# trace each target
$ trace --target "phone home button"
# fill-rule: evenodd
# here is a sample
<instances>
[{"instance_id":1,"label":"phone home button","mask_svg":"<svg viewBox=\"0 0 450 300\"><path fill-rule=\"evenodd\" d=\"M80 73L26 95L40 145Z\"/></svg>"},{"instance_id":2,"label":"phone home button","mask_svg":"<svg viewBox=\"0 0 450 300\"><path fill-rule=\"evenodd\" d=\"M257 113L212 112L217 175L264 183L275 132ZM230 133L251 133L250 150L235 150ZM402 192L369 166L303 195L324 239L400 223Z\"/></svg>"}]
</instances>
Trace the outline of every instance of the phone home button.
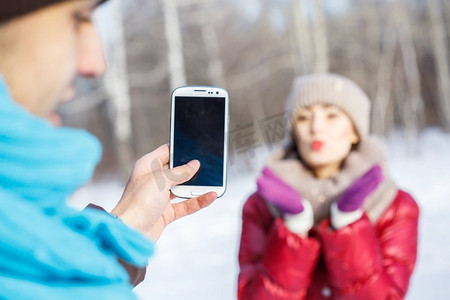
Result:
<instances>
[{"instance_id":1,"label":"phone home button","mask_svg":"<svg viewBox=\"0 0 450 300\"><path fill-rule=\"evenodd\" d=\"M191 192L191 195L195 197L201 196L203 193L199 192Z\"/></svg>"}]
</instances>

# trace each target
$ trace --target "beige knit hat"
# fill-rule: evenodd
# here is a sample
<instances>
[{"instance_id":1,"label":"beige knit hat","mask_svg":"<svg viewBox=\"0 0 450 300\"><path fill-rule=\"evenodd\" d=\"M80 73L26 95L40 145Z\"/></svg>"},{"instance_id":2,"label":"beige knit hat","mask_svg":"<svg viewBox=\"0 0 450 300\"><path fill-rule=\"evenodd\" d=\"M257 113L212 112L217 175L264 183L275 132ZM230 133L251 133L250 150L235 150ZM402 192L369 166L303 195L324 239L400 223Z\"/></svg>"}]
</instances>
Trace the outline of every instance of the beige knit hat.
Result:
<instances>
[{"instance_id":1,"label":"beige knit hat","mask_svg":"<svg viewBox=\"0 0 450 300\"><path fill-rule=\"evenodd\" d=\"M327 74L316 74L299 77L295 79L287 103L287 109L294 113L300 108L316 104L329 104L337 106L345 112L352 120L355 126L357 132L361 140L365 139L369 134L370 112L371 103L365 92L354 82L340 75L325 73Z\"/></svg>"}]
</instances>

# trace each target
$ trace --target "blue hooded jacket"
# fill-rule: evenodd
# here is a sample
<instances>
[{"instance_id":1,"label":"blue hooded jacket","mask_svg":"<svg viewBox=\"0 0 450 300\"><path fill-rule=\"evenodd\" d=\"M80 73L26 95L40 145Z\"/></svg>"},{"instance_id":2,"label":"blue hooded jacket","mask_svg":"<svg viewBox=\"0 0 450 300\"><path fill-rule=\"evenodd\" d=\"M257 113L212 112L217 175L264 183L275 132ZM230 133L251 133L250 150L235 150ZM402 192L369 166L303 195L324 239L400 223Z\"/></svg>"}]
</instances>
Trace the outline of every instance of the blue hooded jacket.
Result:
<instances>
[{"instance_id":1,"label":"blue hooded jacket","mask_svg":"<svg viewBox=\"0 0 450 300\"><path fill-rule=\"evenodd\" d=\"M85 131L75 129L54 127L46 121L34 116L12 100L4 82L0 76L0 299L137 299L131 290L128 274L118 262L118 258L136 266L145 266L153 251L153 243L138 232L131 229L121 222L102 212L89 209L80 212L69 207L65 201L78 188L90 179L101 156L101 146L97 139Z\"/></svg>"}]
</instances>

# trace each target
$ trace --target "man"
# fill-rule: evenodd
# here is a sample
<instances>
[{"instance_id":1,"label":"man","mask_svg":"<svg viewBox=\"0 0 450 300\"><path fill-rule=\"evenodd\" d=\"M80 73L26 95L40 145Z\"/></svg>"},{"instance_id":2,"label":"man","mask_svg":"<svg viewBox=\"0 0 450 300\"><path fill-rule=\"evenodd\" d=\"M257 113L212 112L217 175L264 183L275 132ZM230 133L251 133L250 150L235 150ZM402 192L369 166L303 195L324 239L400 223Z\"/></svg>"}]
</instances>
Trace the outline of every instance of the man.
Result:
<instances>
[{"instance_id":1,"label":"man","mask_svg":"<svg viewBox=\"0 0 450 300\"><path fill-rule=\"evenodd\" d=\"M176 204L169 203L173 197L169 188L188 180L198 171L200 164L196 161L168 170L169 150L165 144L137 161L122 197L110 215L98 210L88 209L78 212L68 207L65 201L71 193L90 178L101 153L98 141L88 133L78 130L52 126L48 120L57 120L56 107L73 96L72 82L76 76L95 77L104 74L106 66L99 38L91 20L92 11L105 0L45 0L28 1L7 0L0 3L0 299L134 299L129 281L133 282L118 261L129 270L138 267L145 267L155 242L169 223L204 208L217 198L214 192Z\"/></svg>"}]
</instances>

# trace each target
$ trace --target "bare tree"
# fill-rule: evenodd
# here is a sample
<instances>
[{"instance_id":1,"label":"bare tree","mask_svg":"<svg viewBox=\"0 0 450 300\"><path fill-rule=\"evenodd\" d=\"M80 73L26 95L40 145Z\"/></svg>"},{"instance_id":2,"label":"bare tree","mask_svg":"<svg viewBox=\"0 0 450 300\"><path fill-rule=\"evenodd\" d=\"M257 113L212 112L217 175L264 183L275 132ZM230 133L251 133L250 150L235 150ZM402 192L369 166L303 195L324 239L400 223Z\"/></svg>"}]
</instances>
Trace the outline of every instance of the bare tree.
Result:
<instances>
[{"instance_id":1,"label":"bare tree","mask_svg":"<svg viewBox=\"0 0 450 300\"><path fill-rule=\"evenodd\" d=\"M225 87L224 71L223 67L223 63L220 54L220 47L218 38L216 32L213 16L210 12L214 10L207 6L207 2L203 0L203 6L202 13L203 11L202 31L202 35L206 51L208 58L208 70L212 83L217 86Z\"/></svg>"},{"instance_id":2,"label":"bare tree","mask_svg":"<svg viewBox=\"0 0 450 300\"><path fill-rule=\"evenodd\" d=\"M271 59L266 61L262 64L241 74L231 75L227 77L227 81L229 86L235 89L244 89L255 85L263 81L275 73L281 70L286 69L292 69L292 59L291 55L282 55L284 56L275 57Z\"/></svg>"},{"instance_id":3,"label":"bare tree","mask_svg":"<svg viewBox=\"0 0 450 300\"><path fill-rule=\"evenodd\" d=\"M388 111L392 86L393 69L396 45L396 35L394 31L385 31L382 43L382 51L379 63L379 66L377 74L377 91L375 99L373 102L372 111L372 130L375 134L384 135L387 133L386 124L386 118L390 115L393 120L392 111Z\"/></svg>"},{"instance_id":4,"label":"bare tree","mask_svg":"<svg viewBox=\"0 0 450 300\"><path fill-rule=\"evenodd\" d=\"M416 136L424 116L428 125L437 123L450 129L450 77L448 38L444 21L450 26L450 1L436 0L417 1L403 0L382 1L378 0L352 1L345 11L329 9L330 1L318 0L258 1L258 9L250 10L239 1L201 0L166 0L156 1L132 0L119 2L124 10L115 15L109 14L107 19L126 18L120 25L114 19L111 29L115 42L108 53L109 73L106 79L108 92L115 97L112 104L117 114L103 129L115 128L116 140L131 148L127 150L116 150L113 154L132 151L139 155L167 141L170 90L187 82L226 86L233 100L230 107L232 115L231 130L282 112L294 77L313 72L336 72L353 79L367 91L373 100L372 131L385 136L397 125ZM68 105L79 111L94 110L84 120L97 134L105 112L104 97L104 92L100 89L89 97ZM132 98L131 104L124 96L129 88ZM85 96L94 89L88 82ZM112 140L111 134L103 134L103 140ZM123 59L123 44L125 44L127 57ZM332 34L327 33L327 27L332 28ZM121 36L124 29L126 36L125 41ZM127 121L131 112L131 126ZM210 14L218 10L220 14Z\"/></svg>"},{"instance_id":5,"label":"bare tree","mask_svg":"<svg viewBox=\"0 0 450 300\"><path fill-rule=\"evenodd\" d=\"M314 43L316 56L315 67L314 72L328 72L329 70L328 46L326 26L326 22L325 18L322 4L322 0L313 0L314 7L313 32Z\"/></svg>"},{"instance_id":6,"label":"bare tree","mask_svg":"<svg viewBox=\"0 0 450 300\"><path fill-rule=\"evenodd\" d=\"M381 27L383 21L380 16L380 10L379 6L375 1L377 0L369 0L360 2L363 6L362 17L366 21L365 38L365 48L363 49L362 60L362 70L365 80L365 88L372 99L376 97L377 85L377 81L374 77L376 76L381 57L381 46L383 42L383 38L381 35ZM355 31L359 30L355 27Z\"/></svg>"},{"instance_id":7,"label":"bare tree","mask_svg":"<svg viewBox=\"0 0 450 300\"><path fill-rule=\"evenodd\" d=\"M348 13L344 21L342 25L343 34L336 38L335 43L339 42L339 46L334 46L345 50L345 55L342 59L345 61L344 65L340 67L344 69L345 74L360 84L365 88L364 84L367 84L365 71L370 60L367 55L369 50L366 46L365 39L369 37L361 36L361 38L349 39L349 36L354 35L357 33L362 33L364 26L367 26L366 16L362 14L361 9L355 7L354 12ZM367 1L364 5L368 5Z\"/></svg>"},{"instance_id":8,"label":"bare tree","mask_svg":"<svg viewBox=\"0 0 450 300\"><path fill-rule=\"evenodd\" d=\"M439 94L437 98L438 100L438 112L442 123L446 131L450 131L450 72L448 63L448 44L446 38L445 26L442 14L442 8L438 0L427 0L429 17L431 21L432 29L432 44L433 48L435 65L437 69L438 84Z\"/></svg>"},{"instance_id":9,"label":"bare tree","mask_svg":"<svg viewBox=\"0 0 450 300\"><path fill-rule=\"evenodd\" d=\"M408 91L407 98L403 102L401 114L403 120L404 126L409 143L413 143L417 140L419 129L422 125L423 117L423 103L421 95L421 86L419 70L417 60L416 51L413 43L411 26L408 17L408 10L403 0L398 0L396 3L395 15L396 27L398 34L400 47L402 55L405 77Z\"/></svg>"},{"instance_id":10,"label":"bare tree","mask_svg":"<svg viewBox=\"0 0 450 300\"><path fill-rule=\"evenodd\" d=\"M123 25L121 1L114 1L110 4L111 13L109 14L111 18L110 23L111 25L110 32L112 43L110 48L106 51L108 64L108 71L105 78L105 84L107 91L111 98L111 102L115 115L113 119L114 130L116 141L116 146L118 155L119 169L124 180L129 173L133 157L131 146L131 138L132 134L131 123L130 98L129 91L126 55L126 48Z\"/></svg>"},{"instance_id":11,"label":"bare tree","mask_svg":"<svg viewBox=\"0 0 450 300\"><path fill-rule=\"evenodd\" d=\"M183 46L180 27L179 23L178 10L177 4L176 0L162 0L165 19L165 28L166 36L168 47L168 56L170 79L170 85L172 90L179 86L186 85L186 74L184 65L183 50Z\"/></svg>"},{"instance_id":12,"label":"bare tree","mask_svg":"<svg viewBox=\"0 0 450 300\"><path fill-rule=\"evenodd\" d=\"M303 8L304 2L303 0L292 0L292 12L293 24L294 30L292 31L294 35L293 39L294 43L294 52L293 57L300 57L298 65L295 69L297 74L308 73L313 70L312 63L314 60L314 55L312 47L311 34L310 26L308 21Z\"/></svg>"}]
</instances>

